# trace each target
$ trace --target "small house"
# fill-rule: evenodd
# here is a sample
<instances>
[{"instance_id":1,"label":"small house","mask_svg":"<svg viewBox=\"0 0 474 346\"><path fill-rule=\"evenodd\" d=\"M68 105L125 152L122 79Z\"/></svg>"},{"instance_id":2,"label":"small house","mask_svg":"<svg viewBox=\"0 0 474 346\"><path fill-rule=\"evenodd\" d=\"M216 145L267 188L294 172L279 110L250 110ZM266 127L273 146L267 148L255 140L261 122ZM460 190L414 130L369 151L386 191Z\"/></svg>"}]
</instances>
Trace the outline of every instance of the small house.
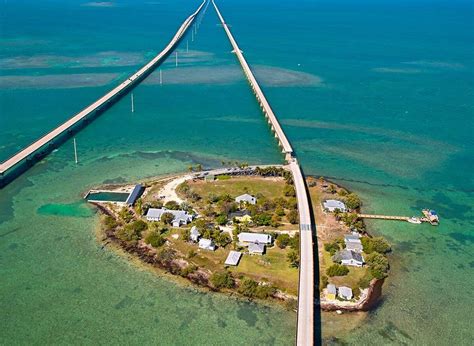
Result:
<instances>
[{"instance_id":1,"label":"small house","mask_svg":"<svg viewBox=\"0 0 474 346\"><path fill-rule=\"evenodd\" d=\"M364 263L364 260L361 254L361 253L350 250L345 249L340 251L333 256L333 260L336 262L341 262L341 264L351 266L362 267Z\"/></svg>"},{"instance_id":2,"label":"small house","mask_svg":"<svg viewBox=\"0 0 474 346\"><path fill-rule=\"evenodd\" d=\"M230 213L229 215L229 219L231 220L235 220L234 219L239 222L251 222L252 220L252 219L249 212L246 210L238 210L238 211Z\"/></svg>"},{"instance_id":3,"label":"small house","mask_svg":"<svg viewBox=\"0 0 474 346\"><path fill-rule=\"evenodd\" d=\"M199 248L212 251L215 251L216 247L212 240L210 239L201 238L199 241Z\"/></svg>"},{"instance_id":4,"label":"small house","mask_svg":"<svg viewBox=\"0 0 474 346\"><path fill-rule=\"evenodd\" d=\"M344 236L344 240L346 244L350 242L361 243L360 236L358 233L354 232L350 234Z\"/></svg>"},{"instance_id":5,"label":"small house","mask_svg":"<svg viewBox=\"0 0 474 346\"><path fill-rule=\"evenodd\" d=\"M147 210L146 219L149 221L160 221L163 214L168 213L172 214L175 217L172 221L172 227L179 227L187 224L193 220L193 217L194 216L183 210L169 210L163 207L164 208L151 208Z\"/></svg>"},{"instance_id":6,"label":"small house","mask_svg":"<svg viewBox=\"0 0 474 346\"><path fill-rule=\"evenodd\" d=\"M347 209L344 203L340 201L336 200L325 200L323 203L323 209L324 209L330 212L334 212L336 209L342 212L346 212L348 210Z\"/></svg>"},{"instance_id":7,"label":"small house","mask_svg":"<svg viewBox=\"0 0 474 346\"><path fill-rule=\"evenodd\" d=\"M257 200L257 198L249 194L244 194L235 198L235 202L237 203L241 203L256 204Z\"/></svg>"},{"instance_id":8,"label":"small house","mask_svg":"<svg viewBox=\"0 0 474 346\"><path fill-rule=\"evenodd\" d=\"M257 233L243 232L237 235L240 243L246 246L252 243L267 244L271 244L273 240L271 235L262 233Z\"/></svg>"},{"instance_id":9,"label":"small house","mask_svg":"<svg viewBox=\"0 0 474 346\"><path fill-rule=\"evenodd\" d=\"M353 297L353 293L351 288L344 286L340 286L338 289L338 296L343 299L346 300L351 300Z\"/></svg>"},{"instance_id":10,"label":"small house","mask_svg":"<svg viewBox=\"0 0 474 346\"><path fill-rule=\"evenodd\" d=\"M230 251L228 256L226 260L225 261L225 265L230 265L237 266L242 255L242 253L237 251Z\"/></svg>"},{"instance_id":11,"label":"small house","mask_svg":"<svg viewBox=\"0 0 474 346\"><path fill-rule=\"evenodd\" d=\"M335 300L337 292L336 287L334 284L328 284L326 288L326 298L330 300Z\"/></svg>"},{"instance_id":12,"label":"small house","mask_svg":"<svg viewBox=\"0 0 474 346\"><path fill-rule=\"evenodd\" d=\"M196 227L197 226L193 226L190 231L190 240L194 242L198 242L201 234L200 233Z\"/></svg>"},{"instance_id":13,"label":"small house","mask_svg":"<svg viewBox=\"0 0 474 346\"><path fill-rule=\"evenodd\" d=\"M264 244L256 243L250 243L248 246L248 250L251 255L255 254L259 255L263 255L265 251L265 246Z\"/></svg>"},{"instance_id":14,"label":"small house","mask_svg":"<svg viewBox=\"0 0 474 346\"><path fill-rule=\"evenodd\" d=\"M347 244L346 242L346 250L354 251L359 253L363 251L363 247L361 243L352 242L348 242Z\"/></svg>"}]
</instances>

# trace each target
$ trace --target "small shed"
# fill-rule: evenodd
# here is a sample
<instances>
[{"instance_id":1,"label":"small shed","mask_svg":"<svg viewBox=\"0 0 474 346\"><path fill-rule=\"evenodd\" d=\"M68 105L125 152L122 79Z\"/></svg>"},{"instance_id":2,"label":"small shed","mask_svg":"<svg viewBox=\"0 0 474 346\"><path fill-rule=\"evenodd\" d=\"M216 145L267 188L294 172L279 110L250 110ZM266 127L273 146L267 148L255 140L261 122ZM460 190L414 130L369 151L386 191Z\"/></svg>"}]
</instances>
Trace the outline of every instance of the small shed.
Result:
<instances>
[{"instance_id":1,"label":"small shed","mask_svg":"<svg viewBox=\"0 0 474 346\"><path fill-rule=\"evenodd\" d=\"M333 284L328 284L326 288L326 298L331 300L335 300L336 298L337 290L335 285Z\"/></svg>"},{"instance_id":2,"label":"small shed","mask_svg":"<svg viewBox=\"0 0 474 346\"><path fill-rule=\"evenodd\" d=\"M243 232L238 234L238 238L240 243L244 243L245 244L250 243L271 244L273 240L271 235L269 234L259 233Z\"/></svg>"},{"instance_id":3,"label":"small shed","mask_svg":"<svg viewBox=\"0 0 474 346\"><path fill-rule=\"evenodd\" d=\"M196 226L193 226L190 231L190 240L194 242L198 242L199 238L200 234L201 235Z\"/></svg>"},{"instance_id":4,"label":"small shed","mask_svg":"<svg viewBox=\"0 0 474 346\"><path fill-rule=\"evenodd\" d=\"M344 286L340 286L338 289L338 296L343 299L347 300L351 300L353 297L353 293L351 288Z\"/></svg>"},{"instance_id":5,"label":"small shed","mask_svg":"<svg viewBox=\"0 0 474 346\"><path fill-rule=\"evenodd\" d=\"M228 265L237 266L242 255L242 253L237 251L230 251L226 260L225 261L225 265Z\"/></svg>"},{"instance_id":6,"label":"small shed","mask_svg":"<svg viewBox=\"0 0 474 346\"><path fill-rule=\"evenodd\" d=\"M216 247L212 240L210 239L201 238L199 241L199 248L212 251L215 251Z\"/></svg>"}]
</instances>

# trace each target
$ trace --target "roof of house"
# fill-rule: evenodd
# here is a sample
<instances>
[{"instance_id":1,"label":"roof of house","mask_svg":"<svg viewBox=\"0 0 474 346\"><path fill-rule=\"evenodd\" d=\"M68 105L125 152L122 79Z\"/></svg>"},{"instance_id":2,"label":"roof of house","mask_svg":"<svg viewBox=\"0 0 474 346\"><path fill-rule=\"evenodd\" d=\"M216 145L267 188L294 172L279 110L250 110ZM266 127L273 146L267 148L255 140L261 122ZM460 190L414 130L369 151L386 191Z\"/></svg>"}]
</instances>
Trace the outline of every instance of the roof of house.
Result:
<instances>
[{"instance_id":1,"label":"roof of house","mask_svg":"<svg viewBox=\"0 0 474 346\"><path fill-rule=\"evenodd\" d=\"M332 210L333 209L338 209L342 211L347 209L344 203L340 201L336 200L327 200L323 202L323 204L324 208Z\"/></svg>"},{"instance_id":2,"label":"roof of house","mask_svg":"<svg viewBox=\"0 0 474 346\"><path fill-rule=\"evenodd\" d=\"M336 288L337 287L333 284L328 284L326 288L327 289L327 293L330 294L335 294L337 293Z\"/></svg>"},{"instance_id":3,"label":"roof of house","mask_svg":"<svg viewBox=\"0 0 474 346\"><path fill-rule=\"evenodd\" d=\"M229 218L231 218L231 219L235 217L242 217L248 215L250 215L250 212L246 210L240 210L233 212L229 214Z\"/></svg>"},{"instance_id":4,"label":"roof of house","mask_svg":"<svg viewBox=\"0 0 474 346\"><path fill-rule=\"evenodd\" d=\"M192 219L192 215L188 214L186 211L182 210L167 210L169 209L162 207L164 208L152 208L148 209L148 211L146 215L146 217L157 218L161 218L161 216L165 213L169 213L173 214L174 217L173 222L182 220L183 221L189 221Z\"/></svg>"},{"instance_id":5,"label":"roof of house","mask_svg":"<svg viewBox=\"0 0 474 346\"><path fill-rule=\"evenodd\" d=\"M353 294L352 289L348 287L344 286L340 286L338 289L339 293L339 295L346 297L348 297L352 298Z\"/></svg>"},{"instance_id":6,"label":"roof of house","mask_svg":"<svg viewBox=\"0 0 474 346\"><path fill-rule=\"evenodd\" d=\"M237 265L242 255L242 253L237 251L230 251L225 262L226 265Z\"/></svg>"},{"instance_id":7,"label":"roof of house","mask_svg":"<svg viewBox=\"0 0 474 346\"><path fill-rule=\"evenodd\" d=\"M352 250L347 250L346 249L339 251L335 256L335 258L341 260L341 261L346 260L354 260L362 263L364 262L363 258L361 254Z\"/></svg>"},{"instance_id":8,"label":"roof of house","mask_svg":"<svg viewBox=\"0 0 474 346\"><path fill-rule=\"evenodd\" d=\"M141 194L143 190L143 186L141 184L137 184L131 192L128 197L126 201L126 204L131 205L133 205L137 199L138 199Z\"/></svg>"},{"instance_id":9,"label":"roof of house","mask_svg":"<svg viewBox=\"0 0 474 346\"><path fill-rule=\"evenodd\" d=\"M212 240L210 239L201 238L199 241L199 247L203 247L207 248L210 247L215 246Z\"/></svg>"},{"instance_id":10,"label":"roof of house","mask_svg":"<svg viewBox=\"0 0 474 346\"><path fill-rule=\"evenodd\" d=\"M358 251L362 251L363 249L363 247L361 243L351 242L347 242L346 245L346 249L349 250Z\"/></svg>"},{"instance_id":11,"label":"roof of house","mask_svg":"<svg viewBox=\"0 0 474 346\"><path fill-rule=\"evenodd\" d=\"M249 252L254 253L263 253L265 249L265 245L264 244L256 243L250 243L248 247Z\"/></svg>"},{"instance_id":12,"label":"roof of house","mask_svg":"<svg viewBox=\"0 0 474 346\"><path fill-rule=\"evenodd\" d=\"M256 199L257 198L249 194L242 194L244 195L237 196L235 199L236 202L244 201L252 203L255 203Z\"/></svg>"},{"instance_id":13,"label":"roof of house","mask_svg":"<svg viewBox=\"0 0 474 346\"><path fill-rule=\"evenodd\" d=\"M351 242L357 243L361 243L360 236L360 235L356 233L351 233L353 234L346 235L344 236L344 240L346 243Z\"/></svg>"},{"instance_id":14,"label":"roof of house","mask_svg":"<svg viewBox=\"0 0 474 346\"><path fill-rule=\"evenodd\" d=\"M256 233L243 232L239 234L238 235L239 242L258 243L265 244L269 244L272 242L272 238L270 234Z\"/></svg>"}]
</instances>

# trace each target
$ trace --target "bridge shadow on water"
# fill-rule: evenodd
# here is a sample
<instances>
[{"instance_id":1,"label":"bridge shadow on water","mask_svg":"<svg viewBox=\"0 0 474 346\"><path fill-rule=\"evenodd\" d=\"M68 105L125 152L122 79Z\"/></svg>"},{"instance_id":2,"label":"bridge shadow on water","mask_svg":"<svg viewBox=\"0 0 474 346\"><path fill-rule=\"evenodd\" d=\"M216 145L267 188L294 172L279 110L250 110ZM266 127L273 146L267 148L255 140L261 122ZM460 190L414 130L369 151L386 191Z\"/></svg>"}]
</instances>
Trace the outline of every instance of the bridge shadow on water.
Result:
<instances>
[{"instance_id":1,"label":"bridge shadow on water","mask_svg":"<svg viewBox=\"0 0 474 346\"><path fill-rule=\"evenodd\" d=\"M311 218L313 245L313 256L314 294L314 315L313 319L314 337L314 345L322 345L323 342L322 337L322 321L320 304L319 299L319 281L320 274L319 269L319 265L318 246L316 234L317 231L316 226L316 221L314 217L313 207L312 205L308 187L306 183L306 178L303 170L301 167L302 174L305 181L306 187L306 192L309 202L309 206Z\"/></svg>"}]
</instances>

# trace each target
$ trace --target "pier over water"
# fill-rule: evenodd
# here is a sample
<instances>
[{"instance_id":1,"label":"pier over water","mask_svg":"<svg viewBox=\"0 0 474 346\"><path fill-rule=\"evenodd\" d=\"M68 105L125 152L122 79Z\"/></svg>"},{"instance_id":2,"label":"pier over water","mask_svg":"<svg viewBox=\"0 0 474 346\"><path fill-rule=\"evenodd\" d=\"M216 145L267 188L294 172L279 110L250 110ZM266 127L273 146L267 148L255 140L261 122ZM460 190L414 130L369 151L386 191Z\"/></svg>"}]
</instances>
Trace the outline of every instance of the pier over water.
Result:
<instances>
[{"instance_id":1,"label":"pier over water","mask_svg":"<svg viewBox=\"0 0 474 346\"><path fill-rule=\"evenodd\" d=\"M174 36L165 48L149 62L140 69L131 75L119 85L75 115L71 118L30 145L0 164L0 188L5 184L4 179L6 174L13 168L26 160L31 159L43 150L47 151L47 146L53 143L57 138L71 130L92 115L104 108L108 107L129 91L147 76L172 52L191 25L207 1L203 1L196 11L189 16L182 24Z\"/></svg>"},{"instance_id":2,"label":"pier over water","mask_svg":"<svg viewBox=\"0 0 474 346\"><path fill-rule=\"evenodd\" d=\"M314 269L313 246L313 227L311 219L310 204L307 192L304 178L297 160L294 156L294 151L281 127L277 118L252 72L222 15L214 1L212 0L214 7L240 64L269 124L277 139L292 173L294 183L297 197L300 229L300 264L298 298L298 313L296 341L297 345L314 345Z\"/></svg>"}]
</instances>

